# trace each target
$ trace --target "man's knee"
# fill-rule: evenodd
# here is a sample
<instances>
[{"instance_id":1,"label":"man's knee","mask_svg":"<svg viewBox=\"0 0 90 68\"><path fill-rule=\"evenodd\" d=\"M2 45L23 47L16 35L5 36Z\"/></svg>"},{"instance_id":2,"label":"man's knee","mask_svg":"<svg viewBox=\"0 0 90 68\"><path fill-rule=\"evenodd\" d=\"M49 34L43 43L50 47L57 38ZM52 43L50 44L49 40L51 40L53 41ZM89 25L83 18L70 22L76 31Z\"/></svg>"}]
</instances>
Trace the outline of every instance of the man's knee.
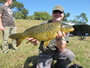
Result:
<instances>
[{"instance_id":1,"label":"man's knee","mask_svg":"<svg viewBox=\"0 0 90 68\"><path fill-rule=\"evenodd\" d=\"M68 50L66 52L67 54L66 55L72 63L73 59L74 61L75 56L72 51Z\"/></svg>"},{"instance_id":2,"label":"man's knee","mask_svg":"<svg viewBox=\"0 0 90 68\"><path fill-rule=\"evenodd\" d=\"M75 56L72 51L71 51L67 49L65 49L60 55L59 53L59 58L58 58L56 63L55 66L57 68L67 68L68 65L73 61Z\"/></svg>"},{"instance_id":3,"label":"man's knee","mask_svg":"<svg viewBox=\"0 0 90 68\"><path fill-rule=\"evenodd\" d=\"M63 50L60 54L59 52L58 59L57 60L61 63L63 64L64 63L72 62L73 61L75 56L71 50L65 48L64 51Z\"/></svg>"}]
</instances>

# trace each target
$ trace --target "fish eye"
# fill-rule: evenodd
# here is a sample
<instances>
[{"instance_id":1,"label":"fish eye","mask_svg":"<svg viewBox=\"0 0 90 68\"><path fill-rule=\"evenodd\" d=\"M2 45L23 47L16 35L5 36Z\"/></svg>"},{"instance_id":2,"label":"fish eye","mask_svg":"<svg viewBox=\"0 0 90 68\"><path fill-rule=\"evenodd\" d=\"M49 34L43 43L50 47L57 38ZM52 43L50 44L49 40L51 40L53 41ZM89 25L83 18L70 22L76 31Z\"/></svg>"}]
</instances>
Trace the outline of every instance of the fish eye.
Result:
<instances>
[{"instance_id":1,"label":"fish eye","mask_svg":"<svg viewBox=\"0 0 90 68\"><path fill-rule=\"evenodd\" d=\"M64 27L66 26L61 26Z\"/></svg>"}]
</instances>

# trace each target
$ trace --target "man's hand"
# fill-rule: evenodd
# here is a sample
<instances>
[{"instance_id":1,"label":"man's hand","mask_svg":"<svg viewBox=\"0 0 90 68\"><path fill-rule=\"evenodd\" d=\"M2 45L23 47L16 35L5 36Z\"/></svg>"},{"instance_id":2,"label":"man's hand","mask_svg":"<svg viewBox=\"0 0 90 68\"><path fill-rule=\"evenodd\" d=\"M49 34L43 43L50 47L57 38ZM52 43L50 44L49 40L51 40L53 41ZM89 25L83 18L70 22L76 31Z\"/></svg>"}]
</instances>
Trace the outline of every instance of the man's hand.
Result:
<instances>
[{"instance_id":1,"label":"man's hand","mask_svg":"<svg viewBox=\"0 0 90 68\"><path fill-rule=\"evenodd\" d=\"M0 28L0 31L4 31L4 27L2 25Z\"/></svg>"},{"instance_id":2,"label":"man's hand","mask_svg":"<svg viewBox=\"0 0 90 68\"><path fill-rule=\"evenodd\" d=\"M40 42L35 39L32 38L28 38L26 39L34 45L38 45L39 43ZM28 42L27 41L27 43L28 43Z\"/></svg>"},{"instance_id":3,"label":"man's hand","mask_svg":"<svg viewBox=\"0 0 90 68\"><path fill-rule=\"evenodd\" d=\"M66 35L63 31L61 34L61 31L58 31L57 34L56 39L59 39L66 36Z\"/></svg>"},{"instance_id":4,"label":"man's hand","mask_svg":"<svg viewBox=\"0 0 90 68\"><path fill-rule=\"evenodd\" d=\"M0 14L0 31L4 31L4 27L2 25L2 19L1 21L2 14Z\"/></svg>"},{"instance_id":5,"label":"man's hand","mask_svg":"<svg viewBox=\"0 0 90 68\"><path fill-rule=\"evenodd\" d=\"M15 26L16 32L18 30L17 26L16 28Z\"/></svg>"}]
</instances>

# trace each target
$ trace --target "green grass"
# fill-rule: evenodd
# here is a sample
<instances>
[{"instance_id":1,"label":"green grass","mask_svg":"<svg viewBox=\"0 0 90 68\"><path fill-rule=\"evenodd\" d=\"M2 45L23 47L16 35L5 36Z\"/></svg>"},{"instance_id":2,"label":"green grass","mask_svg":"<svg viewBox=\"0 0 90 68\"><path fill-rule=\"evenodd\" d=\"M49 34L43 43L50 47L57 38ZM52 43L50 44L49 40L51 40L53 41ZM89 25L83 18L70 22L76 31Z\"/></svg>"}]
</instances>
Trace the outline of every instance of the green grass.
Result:
<instances>
[{"instance_id":1,"label":"green grass","mask_svg":"<svg viewBox=\"0 0 90 68\"><path fill-rule=\"evenodd\" d=\"M26 44L27 40L24 40L18 48L19 48L19 51L16 51L12 49L12 48L10 48L8 55L4 55L2 52L2 49L0 48L0 68L32 68L30 67L34 64L32 63L38 59L38 49L39 45L35 46L34 45L30 43ZM79 40L77 36L73 36L75 37L70 37L70 40L66 47L72 51L73 51L74 55L75 53L75 57L74 61L69 65L75 64L73 63L83 66L83 68L90 68L90 36L87 36L85 40ZM17 32L22 32L26 29L33 26L38 25L42 22L44 21L41 20L15 20L16 25L18 29ZM1 47L2 43L2 33L0 30L0 41L1 39L0 43L0 47ZM11 38L10 40L9 38L9 42L8 40L10 47L11 47Z\"/></svg>"}]
</instances>

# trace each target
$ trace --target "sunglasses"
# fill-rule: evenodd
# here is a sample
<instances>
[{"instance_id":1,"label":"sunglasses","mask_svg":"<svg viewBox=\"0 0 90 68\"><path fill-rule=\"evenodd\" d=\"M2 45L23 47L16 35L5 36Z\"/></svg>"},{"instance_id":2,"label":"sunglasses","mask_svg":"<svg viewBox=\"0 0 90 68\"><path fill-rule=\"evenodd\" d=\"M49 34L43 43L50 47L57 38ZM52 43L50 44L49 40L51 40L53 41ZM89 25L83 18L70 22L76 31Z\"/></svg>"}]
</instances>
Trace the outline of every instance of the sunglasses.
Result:
<instances>
[{"instance_id":1,"label":"sunglasses","mask_svg":"<svg viewBox=\"0 0 90 68\"><path fill-rule=\"evenodd\" d=\"M53 11L53 13L57 14L58 13L60 14L64 13L58 10L54 10L56 11Z\"/></svg>"}]
</instances>

